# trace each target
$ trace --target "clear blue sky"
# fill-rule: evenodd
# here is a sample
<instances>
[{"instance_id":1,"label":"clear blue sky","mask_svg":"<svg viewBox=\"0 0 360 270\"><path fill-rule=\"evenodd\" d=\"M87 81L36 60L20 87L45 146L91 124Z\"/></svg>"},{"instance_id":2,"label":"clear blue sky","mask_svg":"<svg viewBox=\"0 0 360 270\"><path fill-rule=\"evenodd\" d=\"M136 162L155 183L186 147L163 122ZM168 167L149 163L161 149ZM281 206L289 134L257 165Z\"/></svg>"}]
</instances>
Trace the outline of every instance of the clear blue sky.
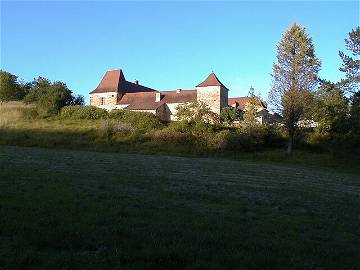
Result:
<instances>
[{"instance_id":1,"label":"clear blue sky","mask_svg":"<svg viewBox=\"0 0 360 270\"><path fill-rule=\"evenodd\" d=\"M190 89L200 82L213 70L224 84L230 89L229 96L246 95L251 84L265 99L271 84L272 63L276 60L276 46L283 32L295 21L305 27L314 41L317 56L323 61L320 76L335 81L344 76L338 70L341 63L338 54L338 50L345 50L344 39L349 31L359 25L359 3L347 1L317 1L307 2L279 1L193 2L123 2L117 1L103 2L67 1L53 2L49 1L31 2L1 1L1 68L12 73L27 81L42 75L52 80L62 80L76 93L84 95L88 101L88 93L95 88L106 70L122 68L128 80L138 79L143 85L162 90L182 88Z\"/></svg>"}]
</instances>

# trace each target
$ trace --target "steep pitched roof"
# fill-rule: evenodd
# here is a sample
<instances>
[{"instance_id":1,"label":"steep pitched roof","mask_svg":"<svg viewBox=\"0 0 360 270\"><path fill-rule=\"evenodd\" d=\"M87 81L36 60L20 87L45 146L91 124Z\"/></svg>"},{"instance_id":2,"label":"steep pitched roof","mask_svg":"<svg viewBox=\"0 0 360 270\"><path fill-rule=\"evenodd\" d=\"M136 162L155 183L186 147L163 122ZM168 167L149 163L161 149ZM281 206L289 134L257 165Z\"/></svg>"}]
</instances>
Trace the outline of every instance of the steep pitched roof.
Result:
<instances>
[{"instance_id":1,"label":"steep pitched roof","mask_svg":"<svg viewBox=\"0 0 360 270\"><path fill-rule=\"evenodd\" d=\"M140 92L149 92L156 91L156 90L141 85L126 81L126 80L123 73L121 69L119 70L114 70L108 71L106 72L97 88L91 92L89 93L92 94L96 93L117 92L127 93Z\"/></svg>"},{"instance_id":2,"label":"steep pitched roof","mask_svg":"<svg viewBox=\"0 0 360 270\"><path fill-rule=\"evenodd\" d=\"M237 108L243 110L248 102L250 101L250 97L246 96L244 97L242 97L228 98L228 103L229 105L233 105L237 103L238 104ZM258 105L264 108L267 108L267 104L259 99L257 99L258 101Z\"/></svg>"},{"instance_id":3,"label":"steep pitched roof","mask_svg":"<svg viewBox=\"0 0 360 270\"><path fill-rule=\"evenodd\" d=\"M215 86L221 86L225 88L225 89L229 89L227 87L223 85L214 73L212 72L203 82L197 85L197 87Z\"/></svg>"},{"instance_id":4,"label":"steep pitched roof","mask_svg":"<svg viewBox=\"0 0 360 270\"><path fill-rule=\"evenodd\" d=\"M125 81L125 78L121 69L119 70L115 70L107 71L103 77L101 81L95 90L94 90L89 94L97 93L116 92L118 92L120 89L121 82Z\"/></svg>"}]
</instances>

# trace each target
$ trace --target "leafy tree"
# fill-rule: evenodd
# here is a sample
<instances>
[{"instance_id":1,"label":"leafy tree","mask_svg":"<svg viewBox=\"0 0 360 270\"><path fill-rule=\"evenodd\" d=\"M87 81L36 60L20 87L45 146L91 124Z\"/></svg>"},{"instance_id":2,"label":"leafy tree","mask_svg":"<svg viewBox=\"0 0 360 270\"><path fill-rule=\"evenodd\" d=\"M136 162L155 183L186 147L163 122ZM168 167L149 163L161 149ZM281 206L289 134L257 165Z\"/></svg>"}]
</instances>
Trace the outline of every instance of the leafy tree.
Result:
<instances>
[{"instance_id":1,"label":"leafy tree","mask_svg":"<svg viewBox=\"0 0 360 270\"><path fill-rule=\"evenodd\" d=\"M24 100L27 103L35 103L38 114L42 117L45 117L57 114L62 107L69 105L83 105L83 98L80 96L75 97L72 95L72 91L69 90L65 83L58 81L52 82L45 78L40 77L33 81L31 89L29 93Z\"/></svg>"},{"instance_id":2,"label":"leafy tree","mask_svg":"<svg viewBox=\"0 0 360 270\"><path fill-rule=\"evenodd\" d=\"M178 105L176 114L177 120L182 121L192 122L199 123L216 123L220 120L217 114L211 111L211 109L203 102L194 101L183 105Z\"/></svg>"},{"instance_id":3,"label":"leafy tree","mask_svg":"<svg viewBox=\"0 0 360 270\"><path fill-rule=\"evenodd\" d=\"M285 33L282 38L277 47L277 61L273 66L273 85L269 95L269 99L274 108L283 116L288 135L288 144L287 151L290 156L293 151L293 146L294 138L298 128L298 123L304 116L311 99L311 94L318 84L317 75L321 65L320 60L316 57L313 43L311 38L309 37L304 28L295 23Z\"/></svg>"},{"instance_id":4,"label":"leafy tree","mask_svg":"<svg viewBox=\"0 0 360 270\"><path fill-rule=\"evenodd\" d=\"M17 80L17 76L14 75L8 72L0 70L0 101L5 101L22 100L25 95L25 88L22 87Z\"/></svg>"},{"instance_id":5,"label":"leafy tree","mask_svg":"<svg viewBox=\"0 0 360 270\"><path fill-rule=\"evenodd\" d=\"M343 61L342 66L339 70L346 74L346 79L342 80L340 83L345 91L352 93L359 91L360 79L360 59L356 59L360 56L360 27L356 27L358 28L352 30L349 34L349 38L345 40L346 47L352 54L352 56L349 56L339 50L339 55Z\"/></svg>"},{"instance_id":6,"label":"leafy tree","mask_svg":"<svg viewBox=\"0 0 360 270\"><path fill-rule=\"evenodd\" d=\"M315 130L322 134L328 134L333 132L342 133L346 132L348 129L348 115L349 111L348 106L348 102L346 98L343 94L341 90L335 84L328 81L322 81L321 86L314 96L313 115L315 121L319 123Z\"/></svg>"},{"instance_id":7,"label":"leafy tree","mask_svg":"<svg viewBox=\"0 0 360 270\"><path fill-rule=\"evenodd\" d=\"M234 122L234 121L241 120L242 118L242 112L239 110L235 108L231 107L225 107L227 108L223 108L220 115L220 119L222 123L225 123L230 124Z\"/></svg>"},{"instance_id":8,"label":"leafy tree","mask_svg":"<svg viewBox=\"0 0 360 270\"><path fill-rule=\"evenodd\" d=\"M74 94L71 102L71 105L75 106L76 105L83 105L85 104L84 97L82 95L78 95L74 96Z\"/></svg>"},{"instance_id":9,"label":"leafy tree","mask_svg":"<svg viewBox=\"0 0 360 270\"><path fill-rule=\"evenodd\" d=\"M244 110L243 119L243 127L246 129L253 129L259 125L258 118L258 111L259 97L255 96L253 87L251 87L248 94L249 100L245 106Z\"/></svg>"}]
</instances>

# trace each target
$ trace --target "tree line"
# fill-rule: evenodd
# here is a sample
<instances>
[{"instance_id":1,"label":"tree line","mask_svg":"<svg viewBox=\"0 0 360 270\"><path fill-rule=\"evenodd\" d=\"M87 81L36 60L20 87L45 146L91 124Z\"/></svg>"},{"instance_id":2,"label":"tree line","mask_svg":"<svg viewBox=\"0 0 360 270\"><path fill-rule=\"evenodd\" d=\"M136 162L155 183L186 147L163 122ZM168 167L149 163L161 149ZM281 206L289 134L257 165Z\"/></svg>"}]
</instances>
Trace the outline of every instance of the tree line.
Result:
<instances>
[{"instance_id":1,"label":"tree line","mask_svg":"<svg viewBox=\"0 0 360 270\"><path fill-rule=\"evenodd\" d=\"M55 115L59 113L61 108L68 105L84 105L84 100L83 96L74 94L67 86L64 82L58 81L51 82L50 80L43 77L39 77L31 82L27 82L19 81L17 76L5 71L0 70L0 102L13 101L22 101L26 103L31 103L35 105L37 116L44 117Z\"/></svg>"}]
</instances>

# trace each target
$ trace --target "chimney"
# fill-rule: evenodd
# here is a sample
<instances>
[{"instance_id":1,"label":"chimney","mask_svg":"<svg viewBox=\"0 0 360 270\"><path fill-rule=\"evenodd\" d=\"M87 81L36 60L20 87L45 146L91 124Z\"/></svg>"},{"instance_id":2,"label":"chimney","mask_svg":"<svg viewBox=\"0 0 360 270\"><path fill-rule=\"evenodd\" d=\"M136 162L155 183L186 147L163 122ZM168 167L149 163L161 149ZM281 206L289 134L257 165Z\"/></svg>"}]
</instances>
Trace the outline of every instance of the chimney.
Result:
<instances>
[{"instance_id":1,"label":"chimney","mask_svg":"<svg viewBox=\"0 0 360 270\"><path fill-rule=\"evenodd\" d=\"M161 98L161 93L160 92L156 92L155 102L160 102Z\"/></svg>"},{"instance_id":2,"label":"chimney","mask_svg":"<svg viewBox=\"0 0 360 270\"><path fill-rule=\"evenodd\" d=\"M181 89L177 89L176 92L176 93L180 93L181 91Z\"/></svg>"},{"instance_id":3,"label":"chimney","mask_svg":"<svg viewBox=\"0 0 360 270\"><path fill-rule=\"evenodd\" d=\"M139 81L138 80L134 80L134 82L133 83L137 85L139 84Z\"/></svg>"}]
</instances>

